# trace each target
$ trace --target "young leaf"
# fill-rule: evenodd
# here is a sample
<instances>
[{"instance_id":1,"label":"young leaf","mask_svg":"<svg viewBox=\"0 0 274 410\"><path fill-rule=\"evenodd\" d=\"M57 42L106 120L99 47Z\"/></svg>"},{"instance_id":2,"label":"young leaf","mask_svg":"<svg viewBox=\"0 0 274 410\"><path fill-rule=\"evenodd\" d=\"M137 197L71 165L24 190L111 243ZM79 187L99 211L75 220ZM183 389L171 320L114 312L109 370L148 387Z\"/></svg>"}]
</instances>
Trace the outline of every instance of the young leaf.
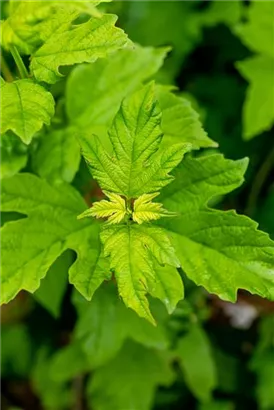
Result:
<instances>
[{"instance_id":1,"label":"young leaf","mask_svg":"<svg viewBox=\"0 0 274 410\"><path fill-rule=\"evenodd\" d=\"M108 224L115 224L119 223L123 220L127 213L126 204L123 198L116 194L104 191L104 193L111 201L103 200L94 203L93 206L85 211L76 218L80 219L92 216L98 218L108 218Z\"/></svg>"},{"instance_id":2,"label":"young leaf","mask_svg":"<svg viewBox=\"0 0 274 410\"><path fill-rule=\"evenodd\" d=\"M133 49L122 49L104 59L100 59L91 64L80 65L75 67L68 78L66 89L66 108L68 117L72 123L83 129L93 129L100 126L109 127L121 104L122 100L140 86L143 81L151 77L160 68L169 48L163 48L155 49L151 47L142 47L135 44Z\"/></svg>"},{"instance_id":3,"label":"young leaf","mask_svg":"<svg viewBox=\"0 0 274 410\"><path fill-rule=\"evenodd\" d=\"M213 389L217 386L217 378L216 369L211 350L209 341L206 334L203 329L194 324L187 334L179 339L176 351L178 353L180 366L184 374L186 384L195 396L201 401L208 402L211 398Z\"/></svg>"},{"instance_id":4,"label":"young leaf","mask_svg":"<svg viewBox=\"0 0 274 410\"><path fill-rule=\"evenodd\" d=\"M172 383L174 377L169 362L167 355L162 352L145 348L137 344L127 342L120 352L114 359L95 371L88 383L88 395L94 409L99 410L106 410L111 408L113 410L130 409L135 410L148 410L152 408L153 398L157 385L168 386Z\"/></svg>"},{"instance_id":5,"label":"young leaf","mask_svg":"<svg viewBox=\"0 0 274 410\"><path fill-rule=\"evenodd\" d=\"M10 130L20 137L24 143L29 144L34 134L42 128L43 124L49 125L54 112L54 100L51 94L38 84L29 79L23 79L9 83L5 82L1 83L1 104L2 108L1 123L1 133L5 133L6 131Z\"/></svg>"},{"instance_id":6,"label":"young leaf","mask_svg":"<svg viewBox=\"0 0 274 410\"><path fill-rule=\"evenodd\" d=\"M236 65L242 76L246 78L249 83L246 98L244 104L243 114L244 136L247 140L266 130L270 130L274 122L274 106L273 102L274 88L274 58L270 58L267 56L256 56L237 63Z\"/></svg>"},{"instance_id":7,"label":"young leaf","mask_svg":"<svg viewBox=\"0 0 274 410\"><path fill-rule=\"evenodd\" d=\"M162 217L168 216L170 217L178 214L170 212L163 208L162 204L156 203L151 202L153 198L159 195L159 193L155 193L153 194L144 194L142 195L134 201L134 205L133 212L132 216L134 221L140 224L154 220L160 219Z\"/></svg>"},{"instance_id":8,"label":"young leaf","mask_svg":"<svg viewBox=\"0 0 274 410\"><path fill-rule=\"evenodd\" d=\"M225 194L239 186L242 182L247 163L246 159L235 161L225 160L222 155L218 154L186 159L175 172L176 179L170 186L166 187L158 199L170 210L180 212L180 217L162 220L158 222L168 230L172 243L180 260L183 270L196 284L204 286L209 292L214 293L223 299L235 302L238 289L245 289L252 293L272 299L274 298L274 244L265 233L257 230L257 224L245 216L238 215L233 211L225 212L208 208L207 203L213 196Z\"/></svg>"},{"instance_id":9,"label":"young leaf","mask_svg":"<svg viewBox=\"0 0 274 410\"><path fill-rule=\"evenodd\" d=\"M1 230L2 246L2 303L6 303L10 300L22 289L33 292L39 287L40 281L46 274L53 262L67 249L71 249L77 252L77 260L71 267L69 271L69 280L87 299L91 299L94 292L104 280L109 278L108 264L104 258L100 257L101 251L100 246L98 225L93 221L77 221L77 215L85 209L86 205L77 191L72 186L59 184L55 187L50 186L46 181L29 174L20 174L2 181L2 212L12 211L27 215L29 217L6 223ZM16 248L16 258L12 257Z\"/></svg>"},{"instance_id":10,"label":"young leaf","mask_svg":"<svg viewBox=\"0 0 274 410\"><path fill-rule=\"evenodd\" d=\"M110 267L114 272L118 287L119 293L123 300L126 306L131 308L137 312L141 317L148 319L151 323L156 324L151 314L146 296L148 292L157 297L163 295L155 290L153 284L160 282L162 278L157 276L159 272L154 267L155 260L162 265L166 264L177 268L179 264L168 237L163 229L149 225L143 226L144 225L128 224L130 225L104 226L101 233L101 239L103 243L105 256L110 256ZM165 285L168 293L173 293L174 286L173 279L177 282L175 273L174 278L171 276ZM182 283L179 292L183 297ZM166 302L166 295L162 302Z\"/></svg>"},{"instance_id":11,"label":"young leaf","mask_svg":"<svg viewBox=\"0 0 274 410\"><path fill-rule=\"evenodd\" d=\"M98 138L81 135L79 139L84 157L94 178L97 179L102 189L124 195L128 198L135 198L145 193L155 192L170 182L174 178L168 174L182 159L184 153L190 149L190 144L174 144L163 152L159 148L162 136L160 127L161 113L158 104L155 100L154 84L150 83L124 100L118 113L115 118L109 135L114 151L113 158L106 152Z\"/></svg>"},{"instance_id":12,"label":"young leaf","mask_svg":"<svg viewBox=\"0 0 274 410\"><path fill-rule=\"evenodd\" d=\"M60 23L60 27L32 56L30 67L35 78L39 81L43 81L49 83L54 83L62 76L59 71L59 67L69 65L86 62L93 62L100 58L104 57L129 43L125 34L121 29L115 27L117 16L105 14L98 18L93 18L82 24L74 26L72 24L75 16L69 21L70 27L62 27L62 20ZM64 19L66 26L68 21L66 16Z\"/></svg>"}]
</instances>

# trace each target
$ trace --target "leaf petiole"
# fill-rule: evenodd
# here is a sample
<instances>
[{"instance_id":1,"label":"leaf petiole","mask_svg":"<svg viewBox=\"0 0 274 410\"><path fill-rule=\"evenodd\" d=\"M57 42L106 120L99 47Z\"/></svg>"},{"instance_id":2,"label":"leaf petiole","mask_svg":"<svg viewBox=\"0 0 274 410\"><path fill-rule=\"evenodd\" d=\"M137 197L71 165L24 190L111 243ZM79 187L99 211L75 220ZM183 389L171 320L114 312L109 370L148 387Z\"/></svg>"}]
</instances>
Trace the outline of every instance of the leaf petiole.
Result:
<instances>
[{"instance_id":1,"label":"leaf petiole","mask_svg":"<svg viewBox=\"0 0 274 410\"><path fill-rule=\"evenodd\" d=\"M15 62L18 69L20 75L22 79L24 78L28 78L29 75L24 63L16 47L15 46L11 46L10 50Z\"/></svg>"}]
</instances>

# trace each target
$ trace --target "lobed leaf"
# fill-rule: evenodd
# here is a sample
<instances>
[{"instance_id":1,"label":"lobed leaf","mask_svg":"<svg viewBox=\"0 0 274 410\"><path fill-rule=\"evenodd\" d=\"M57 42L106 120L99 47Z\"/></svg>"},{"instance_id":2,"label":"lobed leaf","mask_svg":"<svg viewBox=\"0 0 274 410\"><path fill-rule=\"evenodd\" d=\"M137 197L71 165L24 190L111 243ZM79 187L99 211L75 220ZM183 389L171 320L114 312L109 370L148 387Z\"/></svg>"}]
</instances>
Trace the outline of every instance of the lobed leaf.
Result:
<instances>
[{"instance_id":1,"label":"lobed leaf","mask_svg":"<svg viewBox=\"0 0 274 410\"><path fill-rule=\"evenodd\" d=\"M1 104L2 108L1 123L1 133L4 133L10 130L20 137L24 143L29 144L31 141L34 134L42 128L43 124L49 125L54 112L54 100L51 94L38 84L29 79L22 79L11 83L1 82Z\"/></svg>"}]
</instances>

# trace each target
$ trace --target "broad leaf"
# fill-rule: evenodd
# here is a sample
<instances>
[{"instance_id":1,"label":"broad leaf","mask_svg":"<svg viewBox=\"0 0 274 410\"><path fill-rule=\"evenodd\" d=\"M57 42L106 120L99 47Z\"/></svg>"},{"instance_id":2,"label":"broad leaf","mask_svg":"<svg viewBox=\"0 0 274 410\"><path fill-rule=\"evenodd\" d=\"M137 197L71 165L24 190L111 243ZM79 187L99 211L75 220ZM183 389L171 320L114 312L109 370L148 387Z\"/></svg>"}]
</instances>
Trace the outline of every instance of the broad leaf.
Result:
<instances>
[{"instance_id":1,"label":"broad leaf","mask_svg":"<svg viewBox=\"0 0 274 410\"><path fill-rule=\"evenodd\" d=\"M159 106L155 99L154 84L150 83L124 100L118 113L115 118L109 136L114 150L113 157L105 150L99 139L94 136L88 137L84 134L79 136L82 152L94 178L97 179L102 189L124 195L128 198L135 198L145 193L155 192L167 184L173 179L169 172L180 163L184 154L191 146L187 144L175 144L163 151L159 150L162 137L160 126L161 114Z\"/></svg>"},{"instance_id":2,"label":"broad leaf","mask_svg":"<svg viewBox=\"0 0 274 410\"><path fill-rule=\"evenodd\" d=\"M92 207L88 209L78 216L78 220L83 218L92 216L98 218L108 218L108 224L116 224L121 222L125 217L127 213L126 204L124 199L118 195L113 193L107 192L105 190L104 194L110 199L110 201L104 200L97 202L93 203Z\"/></svg>"},{"instance_id":3,"label":"broad leaf","mask_svg":"<svg viewBox=\"0 0 274 410\"><path fill-rule=\"evenodd\" d=\"M153 296L161 298L169 307L176 304L183 296L182 281L177 289L174 285L178 286L177 272L175 268L170 274L169 280L162 282L163 276L166 280L165 274L161 274L160 265L156 270L154 265L158 262L161 266L166 264L177 268L179 264L168 237L163 229L149 225L128 224L128 225L105 226L101 233L101 239L103 243L105 256L110 256L110 267L114 272L118 287L118 291L126 306L131 308L137 312L140 316L146 318L155 325L155 321L151 314L146 294L149 293ZM165 295L158 290L161 285L165 290Z\"/></svg>"},{"instance_id":4,"label":"broad leaf","mask_svg":"<svg viewBox=\"0 0 274 410\"><path fill-rule=\"evenodd\" d=\"M125 340L129 338L148 347L153 347L159 349L166 349L168 342L164 330L159 324L156 328L147 321L141 318L129 308L128 310L118 296L116 288L113 284L109 283L105 286L103 285L95 294L91 302L88 302L76 292L74 294L74 304L77 309L79 317L74 333L75 342L79 341L86 356L86 361L92 369L104 364L115 356L121 348Z\"/></svg>"},{"instance_id":5,"label":"broad leaf","mask_svg":"<svg viewBox=\"0 0 274 410\"><path fill-rule=\"evenodd\" d=\"M116 410L126 409L137 410L147 410L151 409L156 388L160 385L165 386L169 386L173 380L173 373L170 367L168 357L161 352L145 348L137 344L127 343L124 346L119 355L105 365L96 370L88 383L88 394L93 410L105 410L109 409Z\"/></svg>"},{"instance_id":6,"label":"broad leaf","mask_svg":"<svg viewBox=\"0 0 274 410\"><path fill-rule=\"evenodd\" d=\"M181 265L186 274L197 284L205 287L209 292L214 293L225 300L236 301L238 289L245 289L252 293L272 299L274 298L274 244L265 233L257 230L257 224L245 216L238 215L233 211L225 212L211 209L206 205L210 199L217 195L222 195L238 187L243 182L243 175L247 166L247 160L234 161L226 160L221 155L218 154L185 159L175 172L175 181L164 189L159 199L167 209L180 213L180 217L162 220L158 222L169 232L170 239L180 260Z\"/></svg>"},{"instance_id":7,"label":"broad leaf","mask_svg":"<svg viewBox=\"0 0 274 410\"><path fill-rule=\"evenodd\" d=\"M217 377L216 370L210 346L210 343L205 332L197 325L193 325L188 332L188 333L179 339L177 349L176 351L179 357L179 363L184 375L185 382L194 395L201 401L209 401L212 395L213 390L217 384Z\"/></svg>"},{"instance_id":8,"label":"broad leaf","mask_svg":"<svg viewBox=\"0 0 274 410\"><path fill-rule=\"evenodd\" d=\"M191 106L190 102L184 98L177 96L170 91L168 87L158 86L157 89L157 95L162 112L162 121L161 125L164 133L163 144L168 145L178 143L191 143L193 149L212 147L218 146L218 144L209 138L203 128L197 113Z\"/></svg>"},{"instance_id":9,"label":"broad leaf","mask_svg":"<svg viewBox=\"0 0 274 410\"><path fill-rule=\"evenodd\" d=\"M132 216L133 220L139 224L150 221L159 219L162 217L171 217L176 215L176 213L169 212L163 208L162 204L158 203L151 202L155 197L159 195L159 193L152 194L144 194L142 195L134 201L134 204Z\"/></svg>"},{"instance_id":10,"label":"broad leaf","mask_svg":"<svg viewBox=\"0 0 274 410\"><path fill-rule=\"evenodd\" d=\"M2 109L1 122L1 133L4 133L10 130L20 137L24 143L29 144L34 134L42 128L43 124L49 125L54 112L54 100L51 94L42 87L31 80L27 79L18 80L11 83L1 82L1 105Z\"/></svg>"},{"instance_id":11,"label":"broad leaf","mask_svg":"<svg viewBox=\"0 0 274 410\"><path fill-rule=\"evenodd\" d=\"M66 128L58 130L52 130L40 136L37 149L33 152L32 161L33 170L38 173L43 178L45 178L52 182L71 182L74 178L80 164L80 154L78 141L75 135L76 133L73 128Z\"/></svg>"},{"instance_id":12,"label":"broad leaf","mask_svg":"<svg viewBox=\"0 0 274 410\"><path fill-rule=\"evenodd\" d=\"M65 184L52 187L47 182L29 174L20 174L2 181L2 212L12 211L27 215L28 217L12 222L7 222L1 230L2 246L2 303L6 303L10 300L22 289L33 292L40 286L40 281L46 274L53 262L67 249L73 249L77 254L77 260L69 270L69 280L86 298L90 299L97 288L108 276L108 266L104 259L99 257L101 252L98 231L98 225L93 221L77 221L77 215L85 209L85 203L77 191L70 186ZM16 250L16 258L14 258L14 250Z\"/></svg>"},{"instance_id":13,"label":"broad leaf","mask_svg":"<svg viewBox=\"0 0 274 410\"><path fill-rule=\"evenodd\" d=\"M64 66L87 62L93 62L100 58L104 57L129 43L125 34L121 29L115 27L117 16L105 14L98 18L93 17L85 23L79 25L73 26L73 22L75 16L74 13L69 21L65 15L64 18L65 26L60 21L60 27L32 56L30 67L35 78L39 81L43 81L49 83L54 83L62 76L59 71L60 66Z\"/></svg>"},{"instance_id":14,"label":"broad leaf","mask_svg":"<svg viewBox=\"0 0 274 410\"><path fill-rule=\"evenodd\" d=\"M110 126L113 119L118 110L123 99L129 94L139 87L143 81L151 77L159 68L162 64L168 50L168 48L162 48L156 49L149 47L145 48L137 45L132 49L122 49L104 59L100 59L92 64L81 65L74 68L68 78L66 89L66 108L68 116L71 122L81 128L95 129L99 127L106 127Z\"/></svg>"},{"instance_id":15,"label":"broad leaf","mask_svg":"<svg viewBox=\"0 0 274 410\"><path fill-rule=\"evenodd\" d=\"M256 135L271 128L274 123L274 103L273 99L274 91L274 58L266 56L256 56L237 63L237 67L243 77L245 77L249 84L243 110L244 136L246 139L250 139Z\"/></svg>"},{"instance_id":16,"label":"broad leaf","mask_svg":"<svg viewBox=\"0 0 274 410\"><path fill-rule=\"evenodd\" d=\"M94 6L101 1L68 1L64 2L52 1L43 1L18 1L14 2L10 1L10 16L2 23L1 30L1 43L8 51L11 46L16 46L21 54L32 54L47 40L58 31L67 29L71 25L71 21L77 18L80 13L94 14Z\"/></svg>"}]
</instances>

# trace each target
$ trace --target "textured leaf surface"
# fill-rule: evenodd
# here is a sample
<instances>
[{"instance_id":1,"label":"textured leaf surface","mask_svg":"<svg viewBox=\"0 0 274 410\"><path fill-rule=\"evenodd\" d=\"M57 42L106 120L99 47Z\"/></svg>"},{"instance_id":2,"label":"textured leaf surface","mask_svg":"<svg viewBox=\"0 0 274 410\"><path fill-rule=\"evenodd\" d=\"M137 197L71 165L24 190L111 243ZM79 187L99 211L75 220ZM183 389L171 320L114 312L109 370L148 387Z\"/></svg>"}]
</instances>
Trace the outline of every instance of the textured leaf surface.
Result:
<instances>
[{"instance_id":1,"label":"textured leaf surface","mask_svg":"<svg viewBox=\"0 0 274 410\"><path fill-rule=\"evenodd\" d=\"M167 87L159 86L157 88L157 94L162 112L162 129L164 133L163 144L168 145L178 143L191 143L193 149L212 147L216 147L218 144L209 138L203 128L197 113L191 106L190 102L184 98L174 95Z\"/></svg>"},{"instance_id":2,"label":"textured leaf surface","mask_svg":"<svg viewBox=\"0 0 274 410\"><path fill-rule=\"evenodd\" d=\"M209 292L214 293L226 300L235 301L238 289L244 289L270 299L274 299L274 244L265 233L257 230L257 223L244 216L237 215L234 211L224 212L208 208L206 204L213 196L222 195L238 187L243 182L243 175L247 165L247 160L234 161L226 160L220 154L201 157L196 159L191 158L185 159L175 172L176 180L163 191L159 198L166 208L172 211L180 212L180 217L167 219L158 222L169 231L171 241L180 260L183 270L196 284L204 286Z\"/></svg>"},{"instance_id":3,"label":"textured leaf surface","mask_svg":"<svg viewBox=\"0 0 274 410\"><path fill-rule=\"evenodd\" d=\"M104 194L108 197L110 201L104 200L97 202L93 203L92 207L88 209L78 216L78 220L83 218L92 216L98 218L107 218L109 224L115 224L119 223L123 220L127 213L126 204L124 199L120 196L116 194L107 192L105 190Z\"/></svg>"},{"instance_id":4,"label":"textured leaf surface","mask_svg":"<svg viewBox=\"0 0 274 410\"><path fill-rule=\"evenodd\" d=\"M161 114L159 106L155 100L154 84L150 83L124 100L118 113L115 118L109 134L114 153L112 157L107 153L98 138L92 136L88 137L82 134L79 138L83 155L89 167L94 178L97 179L102 189L122 194L129 198L137 197L145 193L155 192L173 180L169 173L181 161L184 154L191 147L187 144L174 144L163 152L159 150L162 135L160 127Z\"/></svg>"},{"instance_id":5,"label":"textured leaf surface","mask_svg":"<svg viewBox=\"0 0 274 410\"><path fill-rule=\"evenodd\" d=\"M62 22L59 29L33 54L30 66L32 73L38 81L43 81L49 83L55 83L61 76L58 67L86 62L93 62L124 46L128 43L127 37L121 29L115 27L117 16L105 14L98 18L93 17L85 23L79 25L73 26L72 23L75 18L75 14L68 24L67 16L64 20L67 23L62 27Z\"/></svg>"},{"instance_id":6,"label":"textured leaf surface","mask_svg":"<svg viewBox=\"0 0 274 410\"><path fill-rule=\"evenodd\" d=\"M53 262L67 249L75 250L78 258L69 271L69 280L86 298L90 299L97 288L108 276L108 270L104 259L100 257L100 247L98 231L98 225L90 221L77 221L77 215L86 208L84 201L75 189L66 184L55 187L50 186L47 182L29 174L20 174L10 178L4 179L2 183L2 212L12 211L27 215L29 217L6 223L1 230L2 240L2 303L6 303L10 300L22 289L33 292L39 287L40 281L46 274ZM13 257L16 251L16 258Z\"/></svg>"},{"instance_id":7,"label":"textured leaf surface","mask_svg":"<svg viewBox=\"0 0 274 410\"><path fill-rule=\"evenodd\" d=\"M162 204L153 202L151 202L155 197L159 195L159 193L152 194L144 194L135 200L134 205L133 212L132 216L134 221L140 224L154 220L160 219L161 217L174 216L177 214L168 211L163 208Z\"/></svg>"},{"instance_id":8,"label":"textured leaf surface","mask_svg":"<svg viewBox=\"0 0 274 410\"><path fill-rule=\"evenodd\" d=\"M20 137L24 143L29 144L34 134L45 124L49 125L54 112L54 100L51 94L39 85L28 79L24 79L8 83L1 83L1 104L2 108L1 119L1 133L5 133L6 131L10 130Z\"/></svg>"},{"instance_id":9,"label":"textured leaf surface","mask_svg":"<svg viewBox=\"0 0 274 410\"><path fill-rule=\"evenodd\" d=\"M178 284L176 268L167 282L162 283L162 274L154 268L154 264L158 262L161 265L169 265L177 268L179 264L167 235L164 230L158 227L129 224L130 225L105 226L101 233L101 239L103 243L105 256L110 256L110 267L114 272L118 287L119 293L123 300L126 306L131 308L137 312L140 316L146 318L154 324L155 322L151 314L146 294L149 293L153 296L163 298L157 287L158 282L165 288L166 292L163 302L170 306L183 297L183 291L182 284L175 290L175 283Z\"/></svg>"},{"instance_id":10,"label":"textured leaf surface","mask_svg":"<svg viewBox=\"0 0 274 410\"><path fill-rule=\"evenodd\" d=\"M273 58L266 56L256 56L237 63L237 67L243 77L245 77L249 84L245 101L243 114L244 130L244 138L249 139L262 132L270 129L274 123L274 56Z\"/></svg>"},{"instance_id":11,"label":"textured leaf surface","mask_svg":"<svg viewBox=\"0 0 274 410\"><path fill-rule=\"evenodd\" d=\"M126 409L137 410L147 410L151 409L156 388L160 385L165 386L169 386L173 380L173 374L169 365L168 358L162 353L151 349L147 349L137 344L127 343L122 349L120 354L104 366L96 370L88 385L88 394L92 403L94 410L105 410L109 409L116 410Z\"/></svg>"},{"instance_id":12,"label":"textured leaf surface","mask_svg":"<svg viewBox=\"0 0 274 410\"><path fill-rule=\"evenodd\" d=\"M80 65L74 68L68 79L66 91L66 108L68 116L71 122L82 128L86 128L93 129L97 126L109 126L118 110L123 99L125 97L139 87L142 82L152 76L159 68L162 64L168 49L164 48L155 49L150 47L142 47L135 45L133 49L122 49L104 59L100 59L91 64Z\"/></svg>"},{"instance_id":13,"label":"textured leaf surface","mask_svg":"<svg viewBox=\"0 0 274 410\"><path fill-rule=\"evenodd\" d=\"M79 145L75 135L76 133L73 128L65 128L58 130L53 130L40 136L37 149L34 152L32 158L32 165L35 171L43 178L45 178L52 182L70 182L74 179L75 175L79 168L81 156L80 157Z\"/></svg>"},{"instance_id":14,"label":"textured leaf surface","mask_svg":"<svg viewBox=\"0 0 274 410\"><path fill-rule=\"evenodd\" d=\"M63 30L70 26L71 21L77 17L81 11L89 14L93 14L95 5L101 1L68 1L64 2L52 1L45 1L22 1L10 2L10 15L3 23L1 29L1 43L7 50L12 46L16 46L21 54L32 54L48 39L58 30Z\"/></svg>"},{"instance_id":15,"label":"textured leaf surface","mask_svg":"<svg viewBox=\"0 0 274 410\"><path fill-rule=\"evenodd\" d=\"M80 342L82 348L85 353L87 362L92 369L104 364L115 356L121 348L125 340L129 338L148 347L163 349L167 348L168 342L164 330L160 325L156 328L147 321L141 318L129 308L128 310L118 296L116 287L109 282L106 286L103 285L95 294L91 302L88 302L75 292L73 299L79 315L79 319L74 332L75 340Z\"/></svg>"},{"instance_id":16,"label":"textured leaf surface","mask_svg":"<svg viewBox=\"0 0 274 410\"><path fill-rule=\"evenodd\" d=\"M210 400L213 390L217 384L217 376L214 361L212 355L209 341L206 334L203 329L196 325L193 325L186 335L179 339L177 350L180 366L184 374L184 378L187 385L192 392L197 398L198 400L206 402Z\"/></svg>"}]
</instances>

